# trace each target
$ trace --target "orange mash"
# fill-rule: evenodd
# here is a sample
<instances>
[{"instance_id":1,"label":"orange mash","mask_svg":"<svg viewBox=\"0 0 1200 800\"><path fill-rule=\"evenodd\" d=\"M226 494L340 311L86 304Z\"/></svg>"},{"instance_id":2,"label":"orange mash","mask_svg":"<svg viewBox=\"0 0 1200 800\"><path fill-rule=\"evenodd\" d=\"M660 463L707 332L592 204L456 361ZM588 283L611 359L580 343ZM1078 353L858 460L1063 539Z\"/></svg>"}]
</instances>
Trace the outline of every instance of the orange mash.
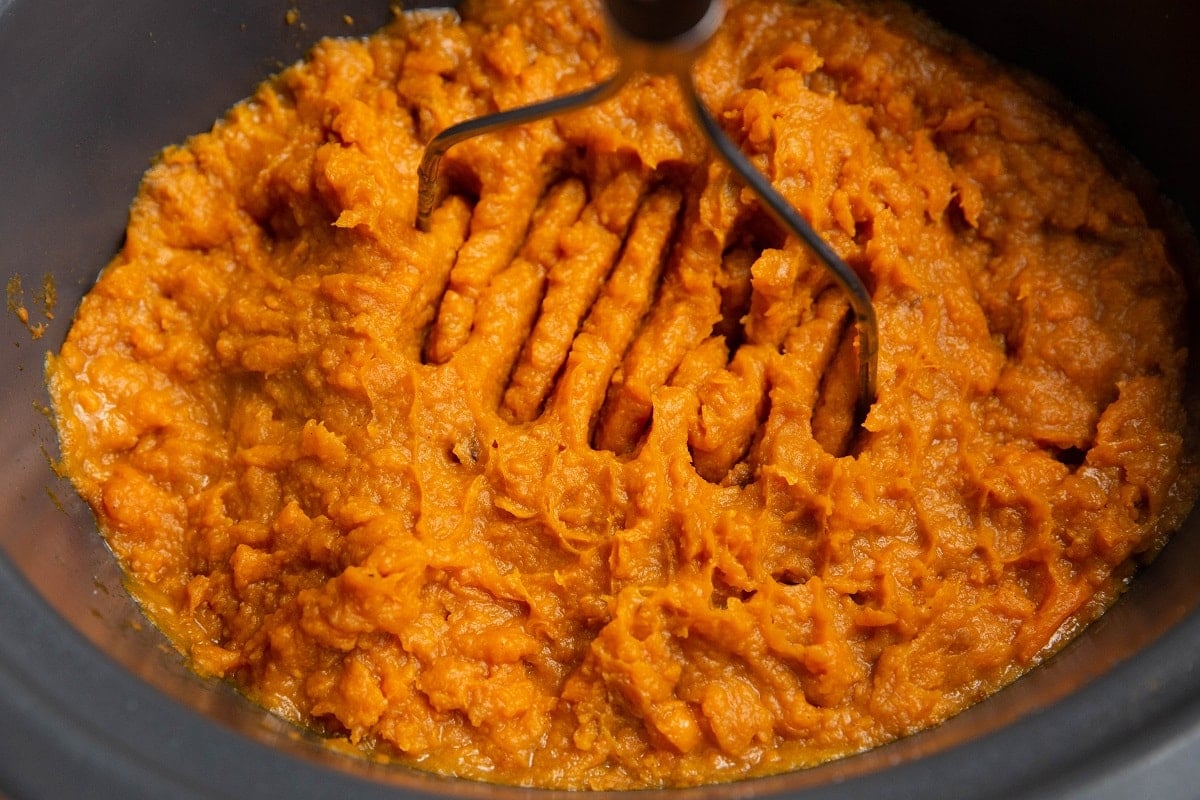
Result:
<instances>
[{"instance_id":1,"label":"orange mash","mask_svg":"<svg viewBox=\"0 0 1200 800\"><path fill-rule=\"evenodd\" d=\"M450 123L592 85L615 68L596 9L581 0L467 1L461 14L408 13L368 40L325 41L202 134L161 154L133 202L125 245L79 308L71 333L47 367L67 470L128 574L131 590L200 674L224 677L271 711L376 755L455 775L546 787L603 788L691 785L808 766L932 726L1016 678L1111 602L1138 555L1156 550L1189 510L1194 492L1183 459L1181 281L1138 203L1040 87L1011 75L901 5L738 1L696 73L700 90L729 133L871 287L881 326L880 395L862 427L853 424L856 342L845 299L802 246L783 235L704 143L671 80L644 77L598 108L465 142L448 155L451 191L425 234L413 227L422 145Z\"/></svg>"}]
</instances>

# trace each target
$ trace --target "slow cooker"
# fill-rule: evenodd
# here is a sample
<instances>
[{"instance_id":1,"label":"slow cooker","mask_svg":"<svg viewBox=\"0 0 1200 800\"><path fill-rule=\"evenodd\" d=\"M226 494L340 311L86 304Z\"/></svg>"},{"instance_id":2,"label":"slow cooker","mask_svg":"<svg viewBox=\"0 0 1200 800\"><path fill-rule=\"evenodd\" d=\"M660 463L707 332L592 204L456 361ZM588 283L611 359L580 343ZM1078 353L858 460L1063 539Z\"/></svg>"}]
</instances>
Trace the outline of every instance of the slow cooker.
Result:
<instances>
[{"instance_id":1,"label":"slow cooker","mask_svg":"<svg viewBox=\"0 0 1200 800\"><path fill-rule=\"evenodd\" d=\"M0 0L0 270L6 283L8 308L0 323L4 377L0 418L0 796L9 798L520 797L554 794L443 778L343 756L248 703L225 684L198 680L129 600L87 509L54 470L56 446L43 379L43 357L62 342L74 307L117 247L137 181L157 149L208 126L264 77L298 59L319 35L364 35L392 14L384 0L124 0ZM756 797L844 798L1200 797L1200 517L1198 512L1114 607L1060 653L1000 693L935 729L817 769L708 788L639 794L690 800ZM1200 264L1188 223L1200 227L1200 7L1190 0L952 2L923 2L930 14L1005 60L1051 79L1075 103L1093 112L1158 178L1154 210L1186 265Z\"/></svg>"}]
</instances>

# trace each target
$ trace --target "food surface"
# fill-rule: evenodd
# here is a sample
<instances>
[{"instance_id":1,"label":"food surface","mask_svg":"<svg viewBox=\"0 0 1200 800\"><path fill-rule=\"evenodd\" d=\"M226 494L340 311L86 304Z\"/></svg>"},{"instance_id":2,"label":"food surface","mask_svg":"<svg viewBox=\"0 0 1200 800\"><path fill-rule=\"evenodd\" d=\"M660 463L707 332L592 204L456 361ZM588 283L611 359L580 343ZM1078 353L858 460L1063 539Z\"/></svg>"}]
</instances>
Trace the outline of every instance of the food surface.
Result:
<instances>
[{"instance_id":1,"label":"food surface","mask_svg":"<svg viewBox=\"0 0 1200 800\"><path fill-rule=\"evenodd\" d=\"M900 4L738 2L696 72L699 89L730 135L868 284L880 317L879 397L861 426L854 418L857 345L846 299L800 244L785 237L704 143L671 79L641 77L603 106L461 143L446 158L451 190L425 234L413 227L423 143L453 122L593 85L616 67L595 8L582 1L465 2L460 18L447 13L406 14L368 40L327 41L237 106L211 131L165 151L143 179L122 249L81 305L67 340L47 366L66 472L89 504L141 603L200 673L226 678L267 709L373 754L445 773L510 783L583 789L689 785L809 766L933 726L1018 677L1111 603L1138 559L1155 551L1189 511L1195 490L1184 455L1182 283L1138 203L1041 87L1003 70Z\"/></svg>"}]
</instances>

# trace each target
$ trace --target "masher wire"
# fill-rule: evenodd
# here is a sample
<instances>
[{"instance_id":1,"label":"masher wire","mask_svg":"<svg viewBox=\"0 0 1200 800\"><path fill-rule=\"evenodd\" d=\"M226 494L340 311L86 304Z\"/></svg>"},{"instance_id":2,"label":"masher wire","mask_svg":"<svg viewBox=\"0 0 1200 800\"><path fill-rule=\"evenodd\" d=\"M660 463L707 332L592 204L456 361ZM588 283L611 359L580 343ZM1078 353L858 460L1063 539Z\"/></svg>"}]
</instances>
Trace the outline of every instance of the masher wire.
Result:
<instances>
[{"instance_id":1,"label":"masher wire","mask_svg":"<svg viewBox=\"0 0 1200 800\"><path fill-rule=\"evenodd\" d=\"M720 157L756 195L772 218L808 248L848 297L858 333L858 391L856 405L856 421L863 422L877 395L879 338L877 318L869 291L860 277L813 228L727 136L700 98L690 67L715 30L712 13L700 20L709 26L696 37L700 24L672 39L655 34L656 20L669 19L673 0L646 0L622 6L620 20L608 14L614 42L628 50L615 74L596 85L574 93L464 121L444 129L428 142L418 172L418 204L416 222L419 230L428 231L432 213L440 201L445 187L440 164L447 151L461 141L511 126L526 124L600 103L618 92L630 78L629 61L677 76L695 121ZM710 0L708 11L719 12L720 0ZM647 15L629 25L631 11ZM615 7L614 0L608 0L610 13Z\"/></svg>"},{"instance_id":2,"label":"masher wire","mask_svg":"<svg viewBox=\"0 0 1200 800\"><path fill-rule=\"evenodd\" d=\"M611 77L591 87L574 93L464 121L451 126L434 136L427 145L419 168L417 226L421 231L428 232L432 212L440 202L445 187L441 177L441 162L448 149L462 141L508 127L530 123L599 103L616 93L627 82L628 73L621 69Z\"/></svg>"}]
</instances>

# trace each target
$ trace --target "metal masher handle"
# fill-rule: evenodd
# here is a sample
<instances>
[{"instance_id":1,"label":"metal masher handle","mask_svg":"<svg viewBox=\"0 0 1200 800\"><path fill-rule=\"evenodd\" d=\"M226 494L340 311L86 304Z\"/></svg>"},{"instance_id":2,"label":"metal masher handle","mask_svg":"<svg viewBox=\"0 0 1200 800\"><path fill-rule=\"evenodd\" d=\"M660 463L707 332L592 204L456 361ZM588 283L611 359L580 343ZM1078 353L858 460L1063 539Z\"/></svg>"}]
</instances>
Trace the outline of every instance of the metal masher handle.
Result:
<instances>
[{"instance_id":1,"label":"metal masher handle","mask_svg":"<svg viewBox=\"0 0 1200 800\"><path fill-rule=\"evenodd\" d=\"M712 0L606 0L605 7L610 23L626 35L641 42L662 43L688 36L700 26L703 19L719 5Z\"/></svg>"},{"instance_id":2,"label":"metal masher handle","mask_svg":"<svg viewBox=\"0 0 1200 800\"><path fill-rule=\"evenodd\" d=\"M879 337L877 319L869 291L863 281L725 134L700 97L691 74L691 65L707 45L724 16L724 0L604 0L613 43L621 57L621 66L614 75L593 87L571 94L462 122L437 134L427 145L419 170L417 225L421 231L429 230L430 218L444 191L440 167L447 149L463 140L513 125L524 124L600 102L616 93L636 70L675 75L686 93L694 118L721 158L754 192L775 221L805 244L848 296L858 332L859 390L856 407L857 421L864 420L877 394Z\"/></svg>"}]
</instances>

